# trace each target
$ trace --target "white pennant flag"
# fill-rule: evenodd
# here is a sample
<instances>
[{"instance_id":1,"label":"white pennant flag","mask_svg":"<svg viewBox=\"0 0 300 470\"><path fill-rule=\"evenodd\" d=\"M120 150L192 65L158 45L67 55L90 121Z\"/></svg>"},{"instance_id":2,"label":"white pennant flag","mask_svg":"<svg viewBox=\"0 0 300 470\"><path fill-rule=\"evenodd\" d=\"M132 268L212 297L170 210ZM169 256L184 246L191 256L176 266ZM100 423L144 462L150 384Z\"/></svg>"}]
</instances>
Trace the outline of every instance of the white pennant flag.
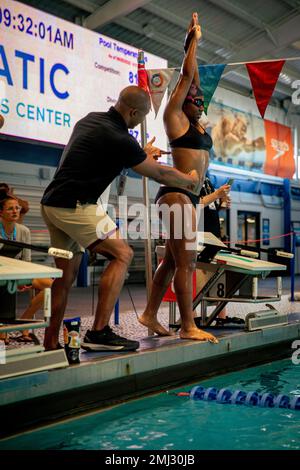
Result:
<instances>
[{"instance_id":1,"label":"white pennant flag","mask_svg":"<svg viewBox=\"0 0 300 470\"><path fill-rule=\"evenodd\" d=\"M175 69L170 68L168 69L146 69L148 77L148 81L149 87L152 103L155 113L155 117L156 117L166 90L173 76Z\"/></svg>"}]
</instances>

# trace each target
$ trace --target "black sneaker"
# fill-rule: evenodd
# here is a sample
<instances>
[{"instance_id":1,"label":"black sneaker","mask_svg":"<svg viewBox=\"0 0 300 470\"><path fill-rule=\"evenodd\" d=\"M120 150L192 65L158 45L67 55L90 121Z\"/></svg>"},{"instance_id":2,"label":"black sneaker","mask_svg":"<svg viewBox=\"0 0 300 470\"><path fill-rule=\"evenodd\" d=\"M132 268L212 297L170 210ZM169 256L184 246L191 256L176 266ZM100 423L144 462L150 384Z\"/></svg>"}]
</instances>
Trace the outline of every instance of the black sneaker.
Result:
<instances>
[{"instance_id":1,"label":"black sneaker","mask_svg":"<svg viewBox=\"0 0 300 470\"><path fill-rule=\"evenodd\" d=\"M111 328L108 325L99 331L93 330L87 330L86 334L82 343L81 342L81 347L86 350L91 351L133 351L139 348L139 342L137 341L129 340L118 335L113 332Z\"/></svg>"}]
</instances>

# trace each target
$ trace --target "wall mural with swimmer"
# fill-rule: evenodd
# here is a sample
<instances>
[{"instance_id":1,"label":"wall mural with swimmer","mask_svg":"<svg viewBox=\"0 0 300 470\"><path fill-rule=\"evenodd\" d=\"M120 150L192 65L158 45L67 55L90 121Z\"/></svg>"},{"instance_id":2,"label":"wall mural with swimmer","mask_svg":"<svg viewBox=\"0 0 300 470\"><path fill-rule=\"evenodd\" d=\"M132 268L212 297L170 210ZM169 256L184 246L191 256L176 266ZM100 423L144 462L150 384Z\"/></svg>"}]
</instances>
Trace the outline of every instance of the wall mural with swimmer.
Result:
<instances>
[{"instance_id":1,"label":"wall mural with swimmer","mask_svg":"<svg viewBox=\"0 0 300 470\"><path fill-rule=\"evenodd\" d=\"M214 101L209 105L207 121L203 121L207 131L211 134L214 144L210 154L211 161L222 165L231 166L237 168L260 172L285 178L292 178L295 171L294 153L291 128L275 122L264 120L257 116Z\"/></svg>"}]
</instances>

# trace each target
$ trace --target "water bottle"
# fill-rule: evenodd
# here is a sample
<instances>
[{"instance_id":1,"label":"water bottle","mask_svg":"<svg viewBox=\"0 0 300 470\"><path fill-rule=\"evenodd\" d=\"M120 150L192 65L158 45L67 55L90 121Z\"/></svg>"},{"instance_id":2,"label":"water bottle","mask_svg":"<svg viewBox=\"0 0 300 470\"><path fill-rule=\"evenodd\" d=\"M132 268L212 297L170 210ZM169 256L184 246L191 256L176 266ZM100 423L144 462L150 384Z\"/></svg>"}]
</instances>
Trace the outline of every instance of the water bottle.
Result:
<instances>
[{"instance_id":1,"label":"water bottle","mask_svg":"<svg viewBox=\"0 0 300 470\"><path fill-rule=\"evenodd\" d=\"M63 323L64 323L64 338L65 350L66 354L69 364L73 364L80 363L80 359L79 355L80 349L80 327L81 321L80 317L69 319L65 319Z\"/></svg>"}]
</instances>

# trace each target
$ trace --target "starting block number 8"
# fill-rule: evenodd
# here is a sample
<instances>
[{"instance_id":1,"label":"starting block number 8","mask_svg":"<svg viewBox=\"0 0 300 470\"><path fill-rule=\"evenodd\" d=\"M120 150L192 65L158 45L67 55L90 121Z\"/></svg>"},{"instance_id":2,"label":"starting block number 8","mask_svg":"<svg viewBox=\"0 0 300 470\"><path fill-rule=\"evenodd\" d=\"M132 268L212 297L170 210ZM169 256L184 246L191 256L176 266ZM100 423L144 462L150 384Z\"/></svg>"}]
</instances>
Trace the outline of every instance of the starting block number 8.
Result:
<instances>
[{"instance_id":1,"label":"starting block number 8","mask_svg":"<svg viewBox=\"0 0 300 470\"><path fill-rule=\"evenodd\" d=\"M219 279L219 280L209 291L209 297L217 297L222 298L226 296L226 277L224 273Z\"/></svg>"}]
</instances>

